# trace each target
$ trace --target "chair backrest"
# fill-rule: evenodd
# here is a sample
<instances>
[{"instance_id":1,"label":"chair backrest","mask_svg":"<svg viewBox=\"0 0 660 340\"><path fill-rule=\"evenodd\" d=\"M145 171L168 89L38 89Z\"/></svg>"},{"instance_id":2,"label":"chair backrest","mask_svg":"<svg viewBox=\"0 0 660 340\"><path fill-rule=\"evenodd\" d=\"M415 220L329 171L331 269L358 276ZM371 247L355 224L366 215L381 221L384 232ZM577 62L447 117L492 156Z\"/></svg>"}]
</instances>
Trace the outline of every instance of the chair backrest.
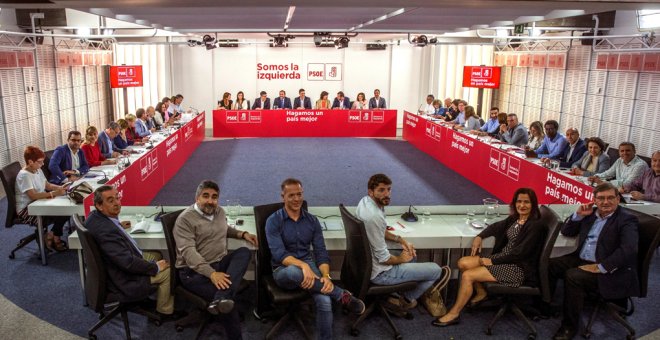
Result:
<instances>
[{"instance_id":1,"label":"chair backrest","mask_svg":"<svg viewBox=\"0 0 660 340\"><path fill-rule=\"evenodd\" d=\"M344 287L350 291L355 293L358 298L364 299L368 290L372 268L372 261L371 250L364 223L349 212L342 203L339 207L344 227L346 238L346 251L341 271L341 279Z\"/></svg>"},{"instance_id":2,"label":"chair backrest","mask_svg":"<svg viewBox=\"0 0 660 340\"><path fill-rule=\"evenodd\" d=\"M549 262L550 256L560 230L560 220L558 215L546 205L540 207L541 217L543 224L547 229L547 233L539 259L539 278L541 294L542 299L547 302L550 302L552 298L549 280Z\"/></svg>"},{"instance_id":3,"label":"chair backrest","mask_svg":"<svg viewBox=\"0 0 660 340\"><path fill-rule=\"evenodd\" d=\"M77 229L77 234L80 241L86 270L85 283L85 295L90 308L97 312L102 312L107 298L107 274L106 267L103 261L98 244L92 235L84 226L79 215L77 213L72 217Z\"/></svg>"},{"instance_id":4,"label":"chair backrest","mask_svg":"<svg viewBox=\"0 0 660 340\"><path fill-rule=\"evenodd\" d=\"M163 227L163 232L165 236L169 258L171 263L170 268L170 289L172 294L174 294L176 288L180 283L180 279L175 265L177 257L176 252L176 242L173 235L173 230L176 221L179 216L183 211L184 209L168 213L161 216L161 223Z\"/></svg>"},{"instance_id":5,"label":"chair backrest","mask_svg":"<svg viewBox=\"0 0 660 340\"><path fill-rule=\"evenodd\" d=\"M49 169L49 164L52 157L55 151L56 150L50 150L45 152L45 155L44 162L41 168L44 175L47 179L50 179L51 173Z\"/></svg>"},{"instance_id":6,"label":"chair backrest","mask_svg":"<svg viewBox=\"0 0 660 340\"><path fill-rule=\"evenodd\" d=\"M17 162L14 162L7 165L0 170L0 179L2 182L7 199L7 211L5 223L5 227L8 228L12 227L17 222L16 219L17 214L16 209L16 205L15 188L16 178L21 169L21 165Z\"/></svg>"},{"instance_id":7,"label":"chair backrest","mask_svg":"<svg viewBox=\"0 0 660 340\"><path fill-rule=\"evenodd\" d=\"M265 229L268 217L285 205L281 202L279 203L274 203L265 205L255 206L253 209L255 221L256 232L258 240L258 248L256 252L256 279L259 280L259 278L265 275L267 276L272 274L272 267L271 263L272 255L267 241Z\"/></svg>"},{"instance_id":8,"label":"chair backrest","mask_svg":"<svg viewBox=\"0 0 660 340\"><path fill-rule=\"evenodd\" d=\"M638 269L637 267L640 287L640 293L639 297L645 297L647 294L650 263L659 244L660 240L660 219L654 216L630 209L626 208L622 208L627 212L637 217L639 221L638 234L639 234L638 245Z\"/></svg>"}]
</instances>

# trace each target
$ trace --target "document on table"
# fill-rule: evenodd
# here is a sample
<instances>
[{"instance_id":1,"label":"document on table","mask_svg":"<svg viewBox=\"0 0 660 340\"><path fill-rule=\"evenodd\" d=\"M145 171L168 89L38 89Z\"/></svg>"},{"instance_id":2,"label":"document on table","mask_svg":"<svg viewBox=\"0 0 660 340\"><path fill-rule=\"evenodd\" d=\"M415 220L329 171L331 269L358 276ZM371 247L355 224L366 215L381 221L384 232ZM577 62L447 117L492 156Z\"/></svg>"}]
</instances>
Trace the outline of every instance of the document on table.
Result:
<instances>
[{"instance_id":1,"label":"document on table","mask_svg":"<svg viewBox=\"0 0 660 340\"><path fill-rule=\"evenodd\" d=\"M159 222L155 222L150 220L146 220L136 224L133 228L132 226L130 233L132 234L143 233L162 233L163 231L162 224Z\"/></svg>"},{"instance_id":2,"label":"document on table","mask_svg":"<svg viewBox=\"0 0 660 340\"><path fill-rule=\"evenodd\" d=\"M342 231L343 229L343 225L341 221L323 221L322 224L322 229L325 231Z\"/></svg>"}]
</instances>

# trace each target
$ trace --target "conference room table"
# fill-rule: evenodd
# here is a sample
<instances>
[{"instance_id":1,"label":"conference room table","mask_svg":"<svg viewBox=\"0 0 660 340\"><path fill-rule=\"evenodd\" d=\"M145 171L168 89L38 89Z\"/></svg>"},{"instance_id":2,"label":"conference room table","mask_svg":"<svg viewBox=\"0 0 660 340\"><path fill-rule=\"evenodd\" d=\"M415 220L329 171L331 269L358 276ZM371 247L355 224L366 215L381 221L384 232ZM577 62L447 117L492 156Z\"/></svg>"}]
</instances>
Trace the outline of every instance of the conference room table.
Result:
<instances>
[{"instance_id":1,"label":"conference room table","mask_svg":"<svg viewBox=\"0 0 660 340\"><path fill-rule=\"evenodd\" d=\"M397 110L382 109L374 110L354 110L344 109L308 110L275 109L277 110L213 110L213 137L392 137L396 137Z\"/></svg>"},{"instance_id":2,"label":"conference room table","mask_svg":"<svg viewBox=\"0 0 660 340\"><path fill-rule=\"evenodd\" d=\"M508 202L519 187L528 187L534 189L541 204L573 204L593 202L592 186L586 181L586 177L570 175L567 169L552 170L543 166L538 158L527 158L523 149L502 142L492 137L482 137L462 131L454 131L449 123L427 116L404 112L403 126L403 138L411 144L503 201Z\"/></svg>"},{"instance_id":3,"label":"conference room table","mask_svg":"<svg viewBox=\"0 0 660 340\"><path fill-rule=\"evenodd\" d=\"M482 225L504 219L508 213L508 205L499 205L495 210L501 216L485 219L486 206L480 205L448 205L446 206L418 206L418 222L408 222L401 219L401 214L409 210L409 206L390 206L386 208L387 221L392 233L400 235L414 245L416 249L429 251L428 260L434 261L436 253L445 253L443 264L450 265L451 250L459 251L459 256L471 248L472 240L483 229L472 226L472 222L477 222ZM155 215L163 209L166 213L186 208L186 207L123 206L120 216L120 221L130 221L133 228L139 223L148 223L154 232L138 233L133 234L131 228L129 232L141 249L162 251L165 256L167 252L167 246L160 222L154 220ZM309 207L309 212L317 216L323 228L329 229L323 231L326 246L333 260L332 273L339 278L342 260L333 256L333 252L343 254L346 248L345 235L338 206L333 207ZM240 213L228 217L228 222L237 228L256 235L256 228L252 207L242 207ZM81 285L84 289L85 278L83 258L80 241L76 232L68 237L70 249L77 249L78 255ZM575 240L559 235L552 255L559 256L575 249ZM555 205L551 207L562 219L577 209L572 205ZM228 249L232 250L244 246L253 251L257 249L245 240L228 239ZM494 238L484 239L483 248L491 248L494 243ZM400 244L388 241L389 249L401 249ZM467 213L468 209L476 213L473 220L468 220ZM239 227L234 223L238 218L244 221ZM245 277L250 278L255 274L249 270ZM347 207L351 213L355 213L355 207ZM169 259L171 263L175 259Z\"/></svg>"},{"instance_id":4,"label":"conference room table","mask_svg":"<svg viewBox=\"0 0 660 340\"><path fill-rule=\"evenodd\" d=\"M123 204L137 206L149 205L160 189L173 177L203 140L205 133L205 115L201 113L178 125L161 131L154 132L149 139L150 142L143 145L129 147L129 156L119 158L120 163L127 161L131 163L120 170L117 165L105 165L92 167L88 173L76 182L72 186L84 181L91 185L94 189L104 184L114 186L118 191ZM62 196L51 199L40 199L28 204L28 213L33 216L38 216L38 230L43 230L42 216L71 216L75 214L86 215L93 205L93 195L88 195L82 204L77 204L66 196ZM47 264L45 245L43 233L38 233L39 239L41 260L43 265Z\"/></svg>"}]
</instances>

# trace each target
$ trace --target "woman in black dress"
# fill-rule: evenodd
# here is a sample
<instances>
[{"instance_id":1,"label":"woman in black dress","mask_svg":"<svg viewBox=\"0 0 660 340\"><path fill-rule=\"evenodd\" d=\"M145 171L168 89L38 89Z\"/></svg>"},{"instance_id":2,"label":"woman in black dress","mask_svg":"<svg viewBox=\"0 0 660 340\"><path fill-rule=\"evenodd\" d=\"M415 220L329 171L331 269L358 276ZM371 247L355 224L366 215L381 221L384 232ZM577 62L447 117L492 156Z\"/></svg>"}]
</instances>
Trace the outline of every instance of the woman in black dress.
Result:
<instances>
[{"instance_id":1,"label":"woman in black dress","mask_svg":"<svg viewBox=\"0 0 660 340\"><path fill-rule=\"evenodd\" d=\"M462 273L460 285L456 301L447 314L433 321L434 326L444 327L459 323L461 310L469 302L473 307L486 299L486 291L481 282L497 282L506 286L517 287L526 282L533 284L538 281L538 270L536 265L548 230L541 223L537 197L534 191L528 188L520 188L514 194L510 207L510 213L508 217L487 227L474 239L472 244L471 255L459 259L458 266ZM482 239L492 236L496 238L492 254L484 257L480 256ZM476 294L472 297L474 290Z\"/></svg>"}]
</instances>

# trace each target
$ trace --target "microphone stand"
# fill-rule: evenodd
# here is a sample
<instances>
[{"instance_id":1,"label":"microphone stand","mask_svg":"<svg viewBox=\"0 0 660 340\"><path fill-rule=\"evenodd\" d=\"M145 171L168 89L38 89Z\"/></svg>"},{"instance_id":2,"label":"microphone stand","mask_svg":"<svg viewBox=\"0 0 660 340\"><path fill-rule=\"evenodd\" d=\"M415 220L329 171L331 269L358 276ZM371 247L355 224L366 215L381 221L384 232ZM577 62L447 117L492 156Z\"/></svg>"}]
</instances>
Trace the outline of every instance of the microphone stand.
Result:
<instances>
[{"instance_id":1,"label":"microphone stand","mask_svg":"<svg viewBox=\"0 0 660 340\"><path fill-rule=\"evenodd\" d=\"M97 180L97 184L103 184L107 183L109 179L104 171L100 170L89 170L88 173L90 172L99 173L103 174L104 178L98 181Z\"/></svg>"},{"instance_id":2,"label":"microphone stand","mask_svg":"<svg viewBox=\"0 0 660 340\"><path fill-rule=\"evenodd\" d=\"M411 210L413 209L418 210L412 205L410 205L409 208L408 212L406 212L401 215L401 219L408 222L417 222L418 220L418 216Z\"/></svg>"}]
</instances>

